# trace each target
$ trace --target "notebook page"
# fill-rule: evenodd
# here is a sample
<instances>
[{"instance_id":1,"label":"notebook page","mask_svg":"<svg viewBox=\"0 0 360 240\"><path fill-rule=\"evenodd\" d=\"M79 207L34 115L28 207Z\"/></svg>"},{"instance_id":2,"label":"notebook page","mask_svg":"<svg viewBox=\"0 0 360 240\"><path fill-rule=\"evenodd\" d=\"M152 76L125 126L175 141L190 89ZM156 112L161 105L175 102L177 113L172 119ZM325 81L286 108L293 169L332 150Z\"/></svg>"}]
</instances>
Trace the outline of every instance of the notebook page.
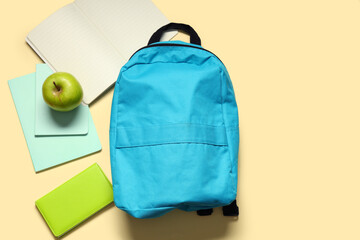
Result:
<instances>
[{"instance_id":1,"label":"notebook page","mask_svg":"<svg viewBox=\"0 0 360 240\"><path fill-rule=\"evenodd\" d=\"M87 18L74 4L70 4L57 11L49 17L28 34L27 40L31 46L34 46L41 56L45 57L44 61L49 63L55 71L62 71L71 73L78 79L82 86L84 91L84 103L89 104L98 96L115 82L119 73L121 66L125 63L125 59L121 57L117 51L99 31L94 25L89 22Z\"/></svg>"},{"instance_id":2,"label":"notebook page","mask_svg":"<svg viewBox=\"0 0 360 240\"><path fill-rule=\"evenodd\" d=\"M127 59L137 50L142 47L146 46L153 33L159 28L169 23L167 19L153 3L151 0L76 0L74 3L82 10L104 35L112 43L114 47L118 49L121 55ZM176 30L165 34L163 40L169 40L176 34Z\"/></svg>"}]
</instances>

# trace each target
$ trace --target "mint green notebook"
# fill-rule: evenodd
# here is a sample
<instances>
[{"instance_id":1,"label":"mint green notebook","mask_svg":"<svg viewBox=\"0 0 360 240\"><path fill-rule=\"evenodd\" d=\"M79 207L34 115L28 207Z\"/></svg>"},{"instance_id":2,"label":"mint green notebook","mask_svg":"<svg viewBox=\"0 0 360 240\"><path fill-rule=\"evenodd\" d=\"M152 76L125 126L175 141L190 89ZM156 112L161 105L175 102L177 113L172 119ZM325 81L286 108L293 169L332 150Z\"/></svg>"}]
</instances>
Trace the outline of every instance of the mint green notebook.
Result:
<instances>
[{"instance_id":1,"label":"mint green notebook","mask_svg":"<svg viewBox=\"0 0 360 240\"><path fill-rule=\"evenodd\" d=\"M37 172L81 157L101 150L101 145L90 113L89 115L89 130L87 135L81 136L46 136L36 137L34 133L35 119L35 72L21 77L10 80L8 82L18 115L32 160L35 171Z\"/></svg>"},{"instance_id":2,"label":"mint green notebook","mask_svg":"<svg viewBox=\"0 0 360 240\"><path fill-rule=\"evenodd\" d=\"M99 166L96 163L58 187L35 202L36 206L44 218L52 232L57 238L70 230L83 221L109 204L113 201L113 192L111 184Z\"/></svg>"},{"instance_id":3,"label":"mint green notebook","mask_svg":"<svg viewBox=\"0 0 360 240\"><path fill-rule=\"evenodd\" d=\"M35 136L58 135L84 135L88 133L89 121L89 107L82 104L74 110L67 112L59 112L52 109L47 105L43 99L42 92L42 87L43 83L47 77L54 73L51 69L47 64L36 64L36 85L35 96L36 100L35 111Z\"/></svg>"}]
</instances>

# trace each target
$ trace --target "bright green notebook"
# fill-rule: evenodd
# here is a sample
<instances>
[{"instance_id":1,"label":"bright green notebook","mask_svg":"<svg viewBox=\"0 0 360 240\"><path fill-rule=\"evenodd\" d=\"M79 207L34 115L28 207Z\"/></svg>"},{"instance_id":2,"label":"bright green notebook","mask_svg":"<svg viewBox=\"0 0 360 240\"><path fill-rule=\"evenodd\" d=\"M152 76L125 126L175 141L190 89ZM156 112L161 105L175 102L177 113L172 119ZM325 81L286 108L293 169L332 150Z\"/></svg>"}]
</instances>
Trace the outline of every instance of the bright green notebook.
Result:
<instances>
[{"instance_id":1,"label":"bright green notebook","mask_svg":"<svg viewBox=\"0 0 360 240\"><path fill-rule=\"evenodd\" d=\"M109 204L113 201L113 194L112 185L101 169L96 163L72 178L52 191L36 201L35 203L54 235L58 237L70 230L83 221Z\"/></svg>"}]
</instances>

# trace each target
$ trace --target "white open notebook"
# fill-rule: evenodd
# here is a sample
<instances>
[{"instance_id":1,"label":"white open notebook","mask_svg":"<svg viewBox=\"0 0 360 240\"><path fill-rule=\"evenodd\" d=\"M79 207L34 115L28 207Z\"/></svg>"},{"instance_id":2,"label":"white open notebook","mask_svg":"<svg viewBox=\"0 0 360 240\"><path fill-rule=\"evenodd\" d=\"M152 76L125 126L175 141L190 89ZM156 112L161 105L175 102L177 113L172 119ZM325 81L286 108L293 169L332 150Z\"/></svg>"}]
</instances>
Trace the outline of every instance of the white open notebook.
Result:
<instances>
[{"instance_id":1,"label":"white open notebook","mask_svg":"<svg viewBox=\"0 0 360 240\"><path fill-rule=\"evenodd\" d=\"M34 50L55 72L68 72L74 75L82 85L84 92L83 102L88 105L115 82L121 68L136 50L146 45L152 34L159 28L169 22L166 18L150 0L76 0L75 2L65 6L50 16L27 35L26 41ZM162 40L169 40L177 33L173 31L164 35Z\"/></svg>"}]
</instances>

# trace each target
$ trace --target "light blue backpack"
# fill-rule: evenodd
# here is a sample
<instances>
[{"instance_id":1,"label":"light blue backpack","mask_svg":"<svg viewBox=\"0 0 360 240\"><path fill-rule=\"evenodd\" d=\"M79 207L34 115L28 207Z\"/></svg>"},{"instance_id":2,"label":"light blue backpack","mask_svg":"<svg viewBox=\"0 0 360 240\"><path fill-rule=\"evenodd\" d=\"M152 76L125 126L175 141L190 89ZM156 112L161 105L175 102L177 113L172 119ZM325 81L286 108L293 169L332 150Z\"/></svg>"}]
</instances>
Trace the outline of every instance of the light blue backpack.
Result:
<instances>
[{"instance_id":1,"label":"light blue backpack","mask_svg":"<svg viewBox=\"0 0 360 240\"><path fill-rule=\"evenodd\" d=\"M198 215L210 215L213 207L230 205L223 208L224 215L237 215L238 211L235 200L237 189L237 169L239 137L237 106L230 77L223 63L212 53L202 48L200 39L190 25L171 23L161 28L150 38L149 45L137 51L122 68L115 86L112 105L110 129L110 147L114 200L117 207L137 218L151 218L160 216L174 209L189 211L198 211ZM190 34L190 44L179 41L159 42L162 34L166 31L175 29Z\"/></svg>"}]
</instances>

